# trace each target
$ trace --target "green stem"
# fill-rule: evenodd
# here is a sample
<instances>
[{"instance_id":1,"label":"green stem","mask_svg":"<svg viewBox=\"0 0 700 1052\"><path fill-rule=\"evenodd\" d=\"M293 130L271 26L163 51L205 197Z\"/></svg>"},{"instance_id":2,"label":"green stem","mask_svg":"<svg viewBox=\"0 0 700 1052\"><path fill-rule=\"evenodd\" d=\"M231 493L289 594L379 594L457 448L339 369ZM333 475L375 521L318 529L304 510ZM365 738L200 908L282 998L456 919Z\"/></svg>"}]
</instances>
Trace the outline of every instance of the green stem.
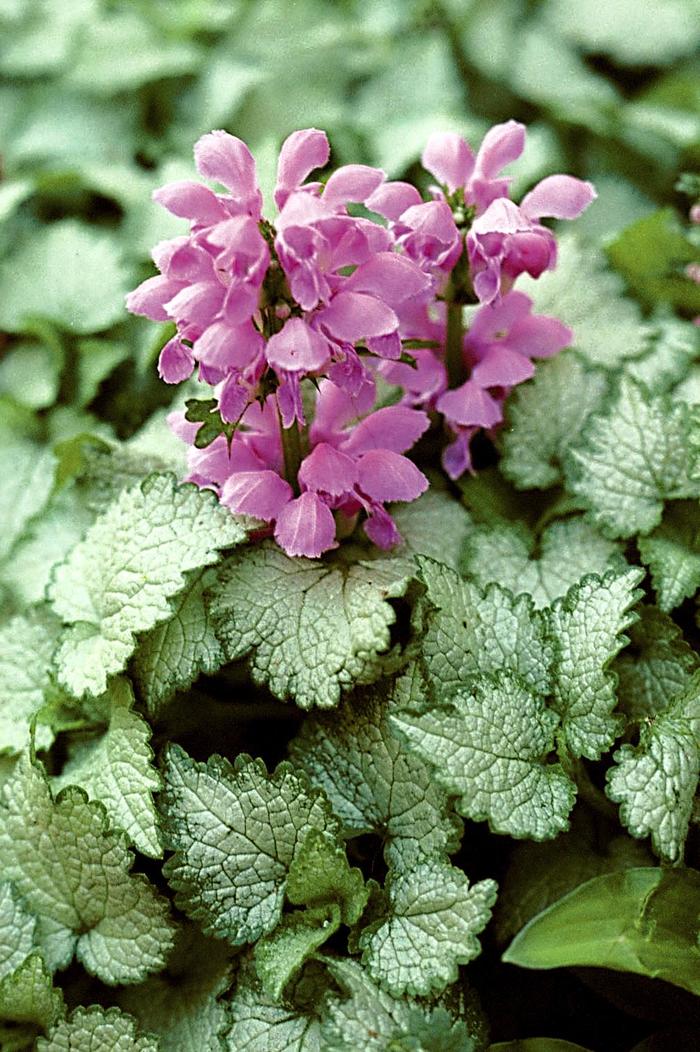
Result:
<instances>
[{"instance_id":1,"label":"green stem","mask_svg":"<svg viewBox=\"0 0 700 1052\"><path fill-rule=\"evenodd\" d=\"M447 333L446 360L449 388L455 388L461 386L467 379L467 370L464 362L463 345L464 332L463 307L461 303L447 301Z\"/></svg>"},{"instance_id":2,"label":"green stem","mask_svg":"<svg viewBox=\"0 0 700 1052\"><path fill-rule=\"evenodd\" d=\"M301 449L301 439L298 422L294 421L290 428L284 428L280 417L279 422L284 461L284 471L285 477L296 495L299 496L298 473L302 461Z\"/></svg>"}]
</instances>

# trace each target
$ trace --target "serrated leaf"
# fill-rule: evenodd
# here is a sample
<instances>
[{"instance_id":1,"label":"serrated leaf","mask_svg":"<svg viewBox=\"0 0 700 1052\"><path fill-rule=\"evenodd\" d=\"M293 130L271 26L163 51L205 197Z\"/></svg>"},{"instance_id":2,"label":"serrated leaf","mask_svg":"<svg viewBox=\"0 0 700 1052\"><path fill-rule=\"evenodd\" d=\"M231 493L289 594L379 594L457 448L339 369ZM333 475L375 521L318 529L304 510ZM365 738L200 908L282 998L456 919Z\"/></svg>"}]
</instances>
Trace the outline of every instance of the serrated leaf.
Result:
<instances>
[{"instance_id":1,"label":"serrated leaf","mask_svg":"<svg viewBox=\"0 0 700 1052\"><path fill-rule=\"evenodd\" d=\"M514 594L529 593L536 608L546 607L564 594L587 573L602 573L612 565L624 564L619 545L603 537L582 517L555 521L543 531L537 545L538 557L531 556L536 544L535 537L521 524L502 524L474 532L467 541L462 567L482 589L495 582L508 589Z\"/></svg>"},{"instance_id":2,"label":"serrated leaf","mask_svg":"<svg viewBox=\"0 0 700 1052\"><path fill-rule=\"evenodd\" d=\"M481 948L476 937L488 923L496 896L496 883L492 880L484 880L470 887L465 873L450 864L436 859L426 859L397 872L391 872L387 881L388 916L372 925L360 935L359 946L363 952L362 961L375 981L397 997L407 993L414 995L433 995L441 992L458 977L458 965L467 963L479 955Z\"/></svg>"},{"instance_id":3,"label":"serrated leaf","mask_svg":"<svg viewBox=\"0 0 700 1052\"><path fill-rule=\"evenodd\" d=\"M13 252L12 261L5 261L0 267L0 326L10 332L22 332L31 318L46 318L71 333L84 334L106 329L123 316L123 300L129 286L129 276L116 243L109 235L70 218L42 227Z\"/></svg>"},{"instance_id":4,"label":"serrated leaf","mask_svg":"<svg viewBox=\"0 0 700 1052\"><path fill-rule=\"evenodd\" d=\"M591 418L579 443L570 452L569 488L588 508L600 529L610 537L628 537L638 533L648 533L660 522L664 501L695 495L698 486L689 478L688 409L684 403L671 401L667 396L654 397L632 379L624 378L602 411Z\"/></svg>"},{"instance_id":5,"label":"serrated leaf","mask_svg":"<svg viewBox=\"0 0 700 1052\"><path fill-rule=\"evenodd\" d=\"M588 418L599 409L608 388L608 378L602 370L586 366L580 357L571 351L539 364L534 378L526 384L518 386L508 402L507 411L508 424L501 434L503 454L500 464L501 471L517 486L522 489L547 488L561 481L563 476L563 466L568 449L576 442Z\"/></svg>"},{"instance_id":6,"label":"serrated leaf","mask_svg":"<svg viewBox=\"0 0 700 1052\"><path fill-rule=\"evenodd\" d=\"M548 688L551 647L546 638L543 619L526 594L515 597L498 585L490 585L484 593L446 566L420 556L418 561L422 578L427 586L427 597L419 603L427 619L427 628L422 647L422 663L429 683L440 698L447 696L477 675L506 670L517 675L537 694L545 694Z\"/></svg>"},{"instance_id":7,"label":"serrated leaf","mask_svg":"<svg viewBox=\"0 0 700 1052\"><path fill-rule=\"evenodd\" d=\"M641 724L638 746L624 745L614 754L615 765L607 773L607 795L620 805L620 819L634 837L642 838L651 835L653 848L659 856L671 862L678 862L682 855L700 772L700 673L696 673L683 691L661 714Z\"/></svg>"},{"instance_id":8,"label":"serrated leaf","mask_svg":"<svg viewBox=\"0 0 700 1052\"><path fill-rule=\"evenodd\" d=\"M269 776L262 761L239 755L234 765L216 755L205 764L195 762L178 746L169 746L166 757L165 786L161 799L166 845L175 852L163 869L176 894L176 904L189 916L199 921L205 933L226 939L234 945L253 941L274 929L280 920L289 867L311 829L327 830L335 835L339 827L322 792L310 787L306 778L284 762Z\"/></svg>"},{"instance_id":9,"label":"serrated leaf","mask_svg":"<svg viewBox=\"0 0 700 1052\"><path fill-rule=\"evenodd\" d=\"M204 599L204 591L215 579L210 570L193 574L188 586L172 603L172 616L141 638L131 663L131 670L139 696L151 717L157 717L174 693L191 685L201 673L211 674L217 671L224 662L223 650L215 633Z\"/></svg>"},{"instance_id":10,"label":"serrated leaf","mask_svg":"<svg viewBox=\"0 0 700 1052\"><path fill-rule=\"evenodd\" d=\"M0 560L6 558L32 518L42 511L48 500L54 483L55 459L51 450L29 441L14 441L3 443L0 449Z\"/></svg>"},{"instance_id":11,"label":"serrated leaf","mask_svg":"<svg viewBox=\"0 0 700 1052\"><path fill-rule=\"evenodd\" d=\"M460 813L475 821L488 820L493 832L540 840L549 839L568 827L568 817L576 795L576 788L559 765L548 762L559 720L557 714L546 708L543 701L512 675L502 672L475 680L473 687L455 692L449 701L422 713L403 712L391 717L392 724L411 749L433 767L435 778L447 792L460 796L457 806Z\"/></svg>"},{"instance_id":12,"label":"serrated leaf","mask_svg":"<svg viewBox=\"0 0 700 1052\"><path fill-rule=\"evenodd\" d=\"M0 751L17 755L29 744L31 724L45 701L51 686L51 660L60 632L60 623L45 611L38 610L11 619L0 627ZM55 736L49 726L39 724L36 728L35 745L36 749L48 749Z\"/></svg>"},{"instance_id":13,"label":"serrated leaf","mask_svg":"<svg viewBox=\"0 0 700 1052\"><path fill-rule=\"evenodd\" d=\"M391 511L407 549L414 554L426 555L457 570L464 542L473 528L473 521L464 506L446 493L432 487L415 501L398 506Z\"/></svg>"},{"instance_id":14,"label":"serrated leaf","mask_svg":"<svg viewBox=\"0 0 700 1052\"><path fill-rule=\"evenodd\" d=\"M575 233L567 232L558 236L558 256L556 269L543 273L537 281L528 275L522 275L517 286L534 300L534 312L557 316L574 331L573 345L585 359L593 365L614 368L626 359L637 357L645 348L650 336L637 303L624 295L624 285L617 274L607 268L604 256L594 247L579 240ZM589 397L582 387L572 389L568 395L584 396L589 405Z\"/></svg>"},{"instance_id":15,"label":"serrated leaf","mask_svg":"<svg viewBox=\"0 0 700 1052\"><path fill-rule=\"evenodd\" d=\"M700 990L700 947L697 940L700 909L700 876L694 869L663 869L644 867L603 875L587 881L532 919L515 938L502 958L504 962L528 968L543 969L576 966L602 967L663 979L697 994Z\"/></svg>"},{"instance_id":16,"label":"serrated leaf","mask_svg":"<svg viewBox=\"0 0 700 1052\"><path fill-rule=\"evenodd\" d=\"M48 1030L65 1012L62 990L54 988L51 976L40 954L33 953L14 971L3 978L0 983L0 1045L4 1050L8 1047L23 1047L22 1038L29 1043L39 1030ZM20 1044L13 1045L18 1036L15 1027L4 1026L3 1023L22 1024L20 1028Z\"/></svg>"},{"instance_id":17,"label":"serrated leaf","mask_svg":"<svg viewBox=\"0 0 700 1052\"><path fill-rule=\"evenodd\" d=\"M0 581L11 593L13 603L18 612L23 612L28 607L44 600L53 567L65 559L68 553L81 539L94 518L93 514L86 506L81 495L74 489L66 489L54 496L46 507L25 528L21 537L14 545L11 555L0 567Z\"/></svg>"},{"instance_id":18,"label":"serrated leaf","mask_svg":"<svg viewBox=\"0 0 700 1052\"><path fill-rule=\"evenodd\" d=\"M151 731L147 723L132 710L133 693L128 680L118 678L110 682L108 696L102 700L107 709L107 726L99 737L79 743L69 754L70 758L59 775L53 779L54 792L59 791L69 785L79 785L92 800L99 801L104 806L112 824L124 830L138 850L151 857L162 858L163 851L160 841L157 817L152 795L160 790L160 779L152 764L153 754L149 743Z\"/></svg>"},{"instance_id":19,"label":"serrated leaf","mask_svg":"<svg viewBox=\"0 0 700 1052\"><path fill-rule=\"evenodd\" d=\"M403 659L398 646L391 647L391 626L397 619L389 600L405 596L413 574L406 560L386 558L352 564L288 557L275 546L265 545L239 552L226 562L211 593L210 610L229 661L249 655L254 682L265 683L279 699L293 698L301 708L330 708L338 704L343 689L370 682L395 669Z\"/></svg>"},{"instance_id":20,"label":"serrated leaf","mask_svg":"<svg viewBox=\"0 0 700 1052\"><path fill-rule=\"evenodd\" d=\"M56 569L49 591L54 609L70 626L57 653L58 680L75 695L104 693L108 676L122 670L136 645L135 634L147 630L172 615L169 600L185 586L184 573L211 564L218 559L218 550L241 543L246 535L243 526L209 493L188 485L179 487L169 475L155 475L121 494L96 521L65 562Z\"/></svg>"},{"instance_id":21,"label":"serrated leaf","mask_svg":"<svg viewBox=\"0 0 700 1052\"><path fill-rule=\"evenodd\" d=\"M357 922L365 909L369 895L361 870L349 866L344 844L328 831L311 829L289 866L286 892L288 901L294 905L321 906L330 902L339 905L339 920L350 927Z\"/></svg>"},{"instance_id":22,"label":"serrated leaf","mask_svg":"<svg viewBox=\"0 0 700 1052\"><path fill-rule=\"evenodd\" d=\"M663 611L668 612L696 593L700 586L700 505L696 502L673 502L666 510L660 525L648 536L639 539L638 544L641 559L649 568L659 607Z\"/></svg>"},{"instance_id":23,"label":"serrated leaf","mask_svg":"<svg viewBox=\"0 0 700 1052\"><path fill-rule=\"evenodd\" d=\"M157 1035L159 1052L220 1052L221 1036L227 1024L226 1009L220 998L231 983L232 952L228 944L206 938L191 924L180 927L175 948L168 960L165 972L151 977L146 983L120 991L119 1001L121 1006L135 1017L143 1029Z\"/></svg>"},{"instance_id":24,"label":"serrated leaf","mask_svg":"<svg viewBox=\"0 0 700 1052\"><path fill-rule=\"evenodd\" d=\"M645 717L653 717L666 709L672 698L686 687L698 665L698 659L683 638L683 634L669 616L652 606L643 605L638 608L639 620L630 627L630 644L617 658L613 667L619 679L617 692L620 706L631 719L640 720Z\"/></svg>"},{"instance_id":25,"label":"serrated leaf","mask_svg":"<svg viewBox=\"0 0 700 1052\"><path fill-rule=\"evenodd\" d=\"M24 908L10 884L4 882L0 884L0 981L16 969L29 955L33 948L36 920Z\"/></svg>"},{"instance_id":26,"label":"serrated leaf","mask_svg":"<svg viewBox=\"0 0 700 1052\"><path fill-rule=\"evenodd\" d=\"M228 1005L231 1024L225 1036L225 1046L229 1052L323 1052L324 1047L321 1043L319 1019L314 1011L297 1010L292 1002L279 1005L265 993L252 968L248 966L241 970L235 991ZM317 1007L323 987L317 980L315 984L316 1004L312 1007Z\"/></svg>"},{"instance_id":27,"label":"serrated leaf","mask_svg":"<svg viewBox=\"0 0 700 1052\"><path fill-rule=\"evenodd\" d=\"M104 1052L108 1049L112 1052L160 1052L156 1036L141 1034L135 1020L115 1007L104 1008L95 1004L87 1008L77 1007L69 1018L59 1023L52 1029L47 1038L38 1038L37 1052Z\"/></svg>"},{"instance_id":28,"label":"serrated leaf","mask_svg":"<svg viewBox=\"0 0 700 1052\"><path fill-rule=\"evenodd\" d=\"M572 755L596 759L609 748L621 729L622 719L612 714L617 702L615 676L608 671L609 664L629 639L622 634L637 618L630 610L642 594L637 586L645 574L638 568L629 568L623 571L611 570L602 577L593 574L588 575L562 598L556 601L547 615L554 648L552 706L561 715L563 736Z\"/></svg>"},{"instance_id":29,"label":"serrated leaf","mask_svg":"<svg viewBox=\"0 0 700 1052\"><path fill-rule=\"evenodd\" d=\"M254 956L256 971L265 992L273 1001L278 1002L287 986L297 975L308 958L338 929L340 922L340 910L336 904L329 904L284 915L280 924L269 934L259 939L255 946Z\"/></svg>"},{"instance_id":30,"label":"serrated leaf","mask_svg":"<svg viewBox=\"0 0 700 1052\"><path fill-rule=\"evenodd\" d=\"M430 767L406 748L392 732L389 719L390 710L377 693L366 693L342 704L335 712L308 717L290 748L290 756L295 764L304 769L313 783L325 791L336 814L343 823L345 836L374 832L384 837L387 862L396 865L424 854L449 853L458 847L462 823L451 813L446 792L433 779Z\"/></svg>"},{"instance_id":31,"label":"serrated leaf","mask_svg":"<svg viewBox=\"0 0 700 1052\"><path fill-rule=\"evenodd\" d=\"M12 881L37 920L36 937L50 968L65 967L75 954L87 970L108 984L136 982L162 967L172 942L167 903L142 874L130 874L131 857L124 834L110 830L102 804L88 801L82 790L69 786L53 801L44 769L24 757L3 789L0 810L0 859L5 877Z\"/></svg>"},{"instance_id":32,"label":"serrated leaf","mask_svg":"<svg viewBox=\"0 0 700 1052\"><path fill-rule=\"evenodd\" d=\"M700 350L700 334L697 327L690 322L670 315L661 315L653 330L653 339L650 349L640 357L625 363L625 373L644 385L649 390L657 394L664 393L684 380Z\"/></svg>"},{"instance_id":33,"label":"serrated leaf","mask_svg":"<svg viewBox=\"0 0 700 1052\"><path fill-rule=\"evenodd\" d=\"M475 1046L466 1021L455 1012L438 1002L423 1002L409 998L396 999L374 982L366 970L352 960L329 960L327 964L330 972L346 993L344 998L329 996L325 1006L321 1048L326 1052L346 1052L350 1049L361 1049L365 1052L385 1052L388 1048L413 1052L474 1052Z\"/></svg>"}]
</instances>

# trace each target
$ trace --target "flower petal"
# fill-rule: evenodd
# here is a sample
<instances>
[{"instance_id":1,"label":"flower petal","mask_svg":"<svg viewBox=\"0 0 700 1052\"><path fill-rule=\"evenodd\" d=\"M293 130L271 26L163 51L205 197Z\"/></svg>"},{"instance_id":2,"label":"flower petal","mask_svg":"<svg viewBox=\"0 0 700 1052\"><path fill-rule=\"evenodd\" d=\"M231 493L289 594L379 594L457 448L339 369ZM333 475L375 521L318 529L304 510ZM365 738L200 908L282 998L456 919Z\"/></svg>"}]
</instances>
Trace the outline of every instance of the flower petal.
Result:
<instances>
[{"instance_id":1,"label":"flower petal","mask_svg":"<svg viewBox=\"0 0 700 1052\"><path fill-rule=\"evenodd\" d=\"M415 499L428 488L428 480L412 461L402 455L386 449L375 449L363 454L358 463L358 484L361 491L373 500L380 501L411 501Z\"/></svg>"},{"instance_id":2,"label":"flower petal","mask_svg":"<svg viewBox=\"0 0 700 1052\"><path fill-rule=\"evenodd\" d=\"M257 209L253 208L259 215L260 195L257 187L255 161L247 145L240 139L222 130L216 130L201 137L195 145L194 150L195 162L200 173L205 177L220 183L229 189L234 198L247 208L257 203Z\"/></svg>"},{"instance_id":3,"label":"flower petal","mask_svg":"<svg viewBox=\"0 0 700 1052\"><path fill-rule=\"evenodd\" d=\"M345 291L363 292L376 296L395 310L408 299L412 299L425 293L431 287L429 278L410 260L393 252L383 252L375 255L368 261L357 268L344 285Z\"/></svg>"},{"instance_id":4,"label":"flower petal","mask_svg":"<svg viewBox=\"0 0 700 1052\"><path fill-rule=\"evenodd\" d=\"M348 438L342 445L342 450L354 456L375 449L381 449L401 453L410 448L429 427L429 418L425 412L398 405L381 408L370 414L355 427Z\"/></svg>"},{"instance_id":5,"label":"flower petal","mask_svg":"<svg viewBox=\"0 0 700 1052\"><path fill-rule=\"evenodd\" d=\"M437 408L446 418L448 422L463 426L478 426L486 428L492 427L502 419L502 412L500 404L486 391L473 381L469 380L458 388L450 390L441 395L437 402Z\"/></svg>"},{"instance_id":6,"label":"flower petal","mask_svg":"<svg viewBox=\"0 0 700 1052\"><path fill-rule=\"evenodd\" d=\"M328 362L330 355L330 348L327 340L318 332L313 329L301 318L293 317L288 320L282 329L267 340L266 355L269 364L276 369L281 369L287 372L312 372L322 368Z\"/></svg>"},{"instance_id":7,"label":"flower petal","mask_svg":"<svg viewBox=\"0 0 700 1052\"><path fill-rule=\"evenodd\" d=\"M166 305L179 293L183 286L181 282L174 281L159 275L145 280L138 287L127 294L125 301L127 309L132 313L145 316L155 321L170 321L170 316L166 309Z\"/></svg>"},{"instance_id":8,"label":"flower petal","mask_svg":"<svg viewBox=\"0 0 700 1052\"><path fill-rule=\"evenodd\" d=\"M192 373L194 366L194 358L191 350L182 343L177 335L165 344L160 353L158 363L158 373L162 380L169 384L177 384L188 378Z\"/></svg>"},{"instance_id":9,"label":"flower petal","mask_svg":"<svg viewBox=\"0 0 700 1052\"><path fill-rule=\"evenodd\" d=\"M392 548L403 540L391 515L380 504L372 506L368 518L365 522L363 528L370 540L380 548L386 550Z\"/></svg>"},{"instance_id":10,"label":"flower petal","mask_svg":"<svg viewBox=\"0 0 700 1052\"><path fill-rule=\"evenodd\" d=\"M362 339L386 335L397 330L399 323L397 316L388 305L365 293L341 292L334 296L329 305L316 315L316 321L339 341L353 344Z\"/></svg>"},{"instance_id":11,"label":"flower petal","mask_svg":"<svg viewBox=\"0 0 700 1052\"><path fill-rule=\"evenodd\" d=\"M290 192L300 186L313 169L326 166L330 155L330 148L326 134L322 131L314 128L308 128L293 132L285 139L280 151L277 172L277 182L274 198L278 208L282 208Z\"/></svg>"},{"instance_id":12,"label":"flower petal","mask_svg":"<svg viewBox=\"0 0 700 1052\"><path fill-rule=\"evenodd\" d=\"M465 186L474 168L474 155L466 141L456 133L432 133L422 154L421 163L439 182L446 185L451 194L459 187Z\"/></svg>"},{"instance_id":13,"label":"flower petal","mask_svg":"<svg viewBox=\"0 0 700 1052\"><path fill-rule=\"evenodd\" d=\"M531 357L550 357L564 348L572 345L574 341L574 334L571 329L558 319L548 316L532 315L518 322L511 331L508 342L522 354Z\"/></svg>"},{"instance_id":14,"label":"flower petal","mask_svg":"<svg viewBox=\"0 0 700 1052\"><path fill-rule=\"evenodd\" d=\"M326 504L314 492L306 491L299 497L287 503L278 515L274 533L275 539L289 556L304 556L308 558L317 558L324 552L336 546L335 536L336 526L332 513Z\"/></svg>"},{"instance_id":15,"label":"flower petal","mask_svg":"<svg viewBox=\"0 0 700 1052\"><path fill-rule=\"evenodd\" d=\"M473 367L472 374L472 379L479 387L511 387L528 379L534 375L534 367L530 359L523 354L505 347L496 345L489 348L484 358Z\"/></svg>"},{"instance_id":16,"label":"flower petal","mask_svg":"<svg viewBox=\"0 0 700 1052\"><path fill-rule=\"evenodd\" d=\"M264 344L263 338L250 322L235 326L219 321L207 327L193 347L194 357L208 369L220 372L222 377L233 369L242 370L251 365L259 354Z\"/></svg>"},{"instance_id":17,"label":"flower petal","mask_svg":"<svg viewBox=\"0 0 700 1052\"><path fill-rule=\"evenodd\" d=\"M367 208L392 221L396 221L407 208L421 204L422 199L418 190L410 184L400 181L392 181L380 185L365 202Z\"/></svg>"},{"instance_id":18,"label":"flower petal","mask_svg":"<svg viewBox=\"0 0 700 1052\"><path fill-rule=\"evenodd\" d=\"M443 450L442 457L443 468L451 479L456 480L466 471L472 471L472 465L470 449L470 441L478 428L465 428L458 431L454 441Z\"/></svg>"},{"instance_id":19,"label":"flower petal","mask_svg":"<svg viewBox=\"0 0 700 1052\"><path fill-rule=\"evenodd\" d=\"M475 172L479 175L490 179L496 177L505 166L515 160L522 154L525 144L526 129L524 125L512 119L504 123L496 125L489 129L483 139L476 156Z\"/></svg>"},{"instance_id":20,"label":"flower petal","mask_svg":"<svg viewBox=\"0 0 700 1052\"><path fill-rule=\"evenodd\" d=\"M324 492L336 497L352 491L357 478L356 462L349 456L337 450L329 444L323 442L318 444L302 463L298 475L299 480L306 489Z\"/></svg>"},{"instance_id":21,"label":"flower petal","mask_svg":"<svg viewBox=\"0 0 700 1052\"><path fill-rule=\"evenodd\" d=\"M294 495L291 486L275 472L270 470L261 471L239 471L229 476L222 487L221 502L236 513L249 515L267 521L275 520Z\"/></svg>"},{"instance_id":22,"label":"flower petal","mask_svg":"<svg viewBox=\"0 0 700 1052\"><path fill-rule=\"evenodd\" d=\"M223 204L212 190L198 182L190 180L183 180L164 185L153 192L153 200L160 204L173 214L180 217L189 219L203 225L210 225L228 218L228 213Z\"/></svg>"},{"instance_id":23,"label":"flower petal","mask_svg":"<svg viewBox=\"0 0 700 1052\"><path fill-rule=\"evenodd\" d=\"M535 219L545 216L561 219L575 219L598 197L592 183L567 175L560 174L547 177L540 181L523 199L520 206L521 211L530 218Z\"/></svg>"},{"instance_id":24,"label":"flower petal","mask_svg":"<svg viewBox=\"0 0 700 1052\"><path fill-rule=\"evenodd\" d=\"M334 207L351 202L364 202L385 180L386 174L380 169L361 164L349 164L339 168L331 174L324 188L322 197L325 204Z\"/></svg>"}]
</instances>

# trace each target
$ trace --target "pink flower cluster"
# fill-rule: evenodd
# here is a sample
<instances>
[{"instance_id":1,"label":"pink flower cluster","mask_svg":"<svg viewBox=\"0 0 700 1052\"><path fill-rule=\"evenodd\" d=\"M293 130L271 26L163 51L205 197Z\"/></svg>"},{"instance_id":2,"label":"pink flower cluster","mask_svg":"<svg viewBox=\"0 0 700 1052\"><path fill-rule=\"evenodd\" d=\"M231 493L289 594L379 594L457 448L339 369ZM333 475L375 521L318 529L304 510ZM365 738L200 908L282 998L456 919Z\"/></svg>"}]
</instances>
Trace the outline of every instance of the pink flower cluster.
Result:
<instances>
[{"instance_id":1,"label":"pink flower cluster","mask_svg":"<svg viewBox=\"0 0 700 1052\"><path fill-rule=\"evenodd\" d=\"M254 160L245 143L221 130L204 136L194 147L199 174L227 189L221 194L194 180L168 184L153 195L167 210L190 221L191 233L156 246L152 256L161 274L145 281L126 298L129 310L156 320L174 322L178 331L160 352L159 373L167 383L179 383L194 373L213 387L221 434L203 450L195 445L201 424L174 413L173 426L190 445L190 480L215 490L230 509L263 520L288 554L316 557L336 545L336 531L348 529L361 512L368 537L385 549L401 540L385 503L415 500L427 487L427 479L405 455L430 425L429 411L441 413L454 437L442 460L452 478L470 468L469 443L478 428L492 429L502 418L502 404L510 389L533 374L532 358L551 355L570 342L571 332L556 319L532 316L530 299L511 288L520 272L538 275L556 263L556 245L551 231L540 223L541 217L575 218L595 196L591 185L564 175L542 180L517 207L507 196L508 180L499 174L524 149L524 126L511 122L490 130L476 156L458 135L433 135L424 153L424 164L438 181L428 202L408 183L387 181L382 170L352 163L338 169L323 183L307 179L330 160L326 134L313 128L292 133L281 147L274 198L279 212L273 225L263 218ZM466 296L482 302L461 342L461 382L449 389L446 357L448 314ZM399 404L376 408L378 378L398 387Z\"/></svg>"}]
</instances>

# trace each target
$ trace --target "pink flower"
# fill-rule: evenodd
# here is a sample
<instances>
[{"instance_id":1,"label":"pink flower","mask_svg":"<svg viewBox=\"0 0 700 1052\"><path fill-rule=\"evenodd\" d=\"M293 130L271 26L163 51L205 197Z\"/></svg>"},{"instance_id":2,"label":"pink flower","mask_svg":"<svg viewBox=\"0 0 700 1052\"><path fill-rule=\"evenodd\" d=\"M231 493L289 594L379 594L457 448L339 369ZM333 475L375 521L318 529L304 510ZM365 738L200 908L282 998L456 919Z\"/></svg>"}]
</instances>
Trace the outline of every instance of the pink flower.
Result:
<instances>
[{"instance_id":1,"label":"pink flower","mask_svg":"<svg viewBox=\"0 0 700 1052\"><path fill-rule=\"evenodd\" d=\"M283 458L274 396L269 396L262 408L256 403L247 407L229 448L223 435L202 451L192 447L188 453L189 481L216 491L223 503L236 513L250 515L270 525L280 546L291 556L302 555L313 559L337 545L334 511L350 519L363 510L366 514L365 531L381 547L390 547L401 539L384 502L415 500L428 486L426 478L403 454L429 426L426 414L397 405L367 413L369 391L358 402L325 379L320 386L315 420L309 432L310 452L302 461L298 475L299 494L295 495L291 485L282 476ZM184 440L192 443L199 425L189 425L180 414L171 414L171 426ZM353 422L360 413L364 417L357 423Z\"/></svg>"},{"instance_id":2,"label":"pink flower","mask_svg":"<svg viewBox=\"0 0 700 1052\"><path fill-rule=\"evenodd\" d=\"M475 315L464 340L464 353L470 376L465 383L440 395L435 404L456 438L443 454L443 465L450 477L456 478L471 467L469 448L472 437L480 428L489 429L501 422L505 399L513 387L534 375L533 358L550 357L571 344L573 337L571 330L557 319L532 314L532 301L523 293L511 291L495 304L482 306Z\"/></svg>"}]
</instances>

